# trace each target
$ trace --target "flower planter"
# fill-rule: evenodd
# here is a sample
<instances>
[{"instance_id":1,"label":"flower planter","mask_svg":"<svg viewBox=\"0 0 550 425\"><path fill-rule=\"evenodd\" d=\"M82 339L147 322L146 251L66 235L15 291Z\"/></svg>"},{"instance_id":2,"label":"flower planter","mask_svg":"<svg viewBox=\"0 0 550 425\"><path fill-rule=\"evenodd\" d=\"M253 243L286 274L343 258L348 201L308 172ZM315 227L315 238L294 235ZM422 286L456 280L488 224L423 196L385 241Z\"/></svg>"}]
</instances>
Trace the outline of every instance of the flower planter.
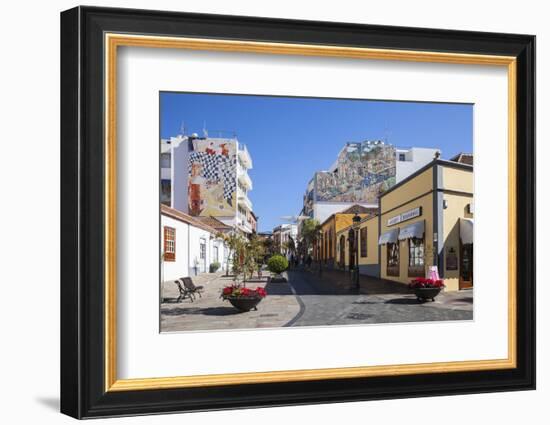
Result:
<instances>
[{"instance_id":1,"label":"flower planter","mask_svg":"<svg viewBox=\"0 0 550 425\"><path fill-rule=\"evenodd\" d=\"M414 291L418 301L424 302L425 301L431 299L432 302L435 301L435 297L439 294L442 288L440 287L436 287L434 288L414 288Z\"/></svg>"},{"instance_id":2,"label":"flower planter","mask_svg":"<svg viewBox=\"0 0 550 425\"><path fill-rule=\"evenodd\" d=\"M243 312L250 311L252 309L257 310L257 306L262 299L262 297L258 296L240 296L236 297L232 296L225 297L234 307Z\"/></svg>"}]
</instances>

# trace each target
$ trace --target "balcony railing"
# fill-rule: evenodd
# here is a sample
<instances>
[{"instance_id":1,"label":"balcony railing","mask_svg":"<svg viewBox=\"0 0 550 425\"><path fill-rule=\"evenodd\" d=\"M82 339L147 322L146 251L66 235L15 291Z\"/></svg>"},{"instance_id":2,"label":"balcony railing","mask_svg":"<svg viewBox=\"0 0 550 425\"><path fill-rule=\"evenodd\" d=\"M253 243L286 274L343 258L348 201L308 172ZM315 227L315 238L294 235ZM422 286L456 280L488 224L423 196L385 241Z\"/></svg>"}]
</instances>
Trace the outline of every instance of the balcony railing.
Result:
<instances>
[{"instance_id":1,"label":"balcony railing","mask_svg":"<svg viewBox=\"0 0 550 425\"><path fill-rule=\"evenodd\" d=\"M245 195L240 194L238 197L238 202L245 206L248 210L252 210L252 204L249 198Z\"/></svg>"},{"instance_id":2,"label":"balcony railing","mask_svg":"<svg viewBox=\"0 0 550 425\"><path fill-rule=\"evenodd\" d=\"M246 168L248 169L252 168L252 160L248 151L246 145L242 144L239 143L238 148L238 154L240 159Z\"/></svg>"},{"instance_id":3,"label":"balcony railing","mask_svg":"<svg viewBox=\"0 0 550 425\"><path fill-rule=\"evenodd\" d=\"M252 182L250 177L246 171L239 173L238 178L241 183L247 190L252 190L253 187Z\"/></svg>"}]
</instances>

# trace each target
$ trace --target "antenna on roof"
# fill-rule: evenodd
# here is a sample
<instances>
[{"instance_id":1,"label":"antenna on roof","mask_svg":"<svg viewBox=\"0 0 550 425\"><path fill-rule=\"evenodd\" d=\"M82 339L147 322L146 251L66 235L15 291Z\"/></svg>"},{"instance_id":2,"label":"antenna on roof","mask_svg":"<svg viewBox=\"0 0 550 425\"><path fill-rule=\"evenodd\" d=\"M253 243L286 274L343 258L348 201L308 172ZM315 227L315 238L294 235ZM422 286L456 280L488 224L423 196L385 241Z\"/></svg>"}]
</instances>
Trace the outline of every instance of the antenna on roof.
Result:
<instances>
[{"instance_id":1,"label":"antenna on roof","mask_svg":"<svg viewBox=\"0 0 550 425\"><path fill-rule=\"evenodd\" d=\"M208 131L206 129L206 123L207 122L203 121L203 135L206 139L208 136Z\"/></svg>"},{"instance_id":2,"label":"antenna on roof","mask_svg":"<svg viewBox=\"0 0 550 425\"><path fill-rule=\"evenodd\" d=\"M185 126L184 121L181 121L180 128L180 134L185 135Z\"/></svg>"}]
</instances>

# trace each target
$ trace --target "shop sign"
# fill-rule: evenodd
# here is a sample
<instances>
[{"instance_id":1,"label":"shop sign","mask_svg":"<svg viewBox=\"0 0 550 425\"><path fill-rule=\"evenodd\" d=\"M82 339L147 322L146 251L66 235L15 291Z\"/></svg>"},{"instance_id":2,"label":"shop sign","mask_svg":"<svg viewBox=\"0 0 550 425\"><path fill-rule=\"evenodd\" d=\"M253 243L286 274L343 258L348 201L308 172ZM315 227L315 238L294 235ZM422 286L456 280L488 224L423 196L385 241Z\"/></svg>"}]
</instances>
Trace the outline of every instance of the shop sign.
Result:
<instances>
[{"instance_id":1,"label":"shop sign","mask_svg":"<svg viewBox=\"0 0 550 425\"><path fill-rule=\"evenodd\" d=\"M417 207L417 208L412 209L401 214L390 218L387 221L387 226L391 226L411 219L414 218L421 216L422 212L422 208L421 207Z\"/></svg>"},{"instance_id":2,"label":"shop sign","mask_svg":"<svg viewBox=\"0 0 550 425\"><path fill-rule=\"evenodd\" d=\"M447 271L448 270L458 270L458 260L456 250L452 247L450 247L447 252L446 258L445 262Z\"/></svg>"}]
</instances>

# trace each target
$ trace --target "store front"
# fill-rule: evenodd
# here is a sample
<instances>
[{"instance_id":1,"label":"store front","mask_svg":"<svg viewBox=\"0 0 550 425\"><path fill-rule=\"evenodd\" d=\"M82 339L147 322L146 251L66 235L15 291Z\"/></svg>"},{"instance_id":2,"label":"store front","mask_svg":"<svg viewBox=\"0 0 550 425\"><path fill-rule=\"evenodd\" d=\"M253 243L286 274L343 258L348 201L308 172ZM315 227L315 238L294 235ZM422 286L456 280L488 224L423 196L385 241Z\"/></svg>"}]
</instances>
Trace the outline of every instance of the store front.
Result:
<instances>
[{"instance_id":1,"label":"store front","mask_svg":"<svg viewBox=\"0 0 550 425\"><path fill-rule=\"evenodd\" d=\"M380 270L382 278L407 284L417 277L427 277L429 269L437 269L438 274L443 280L448 291L471 288L474 279L473 220L473 166L438 159L393 187L380 196L380 234L379 238Z\"/></svg>"}]
</instances>

